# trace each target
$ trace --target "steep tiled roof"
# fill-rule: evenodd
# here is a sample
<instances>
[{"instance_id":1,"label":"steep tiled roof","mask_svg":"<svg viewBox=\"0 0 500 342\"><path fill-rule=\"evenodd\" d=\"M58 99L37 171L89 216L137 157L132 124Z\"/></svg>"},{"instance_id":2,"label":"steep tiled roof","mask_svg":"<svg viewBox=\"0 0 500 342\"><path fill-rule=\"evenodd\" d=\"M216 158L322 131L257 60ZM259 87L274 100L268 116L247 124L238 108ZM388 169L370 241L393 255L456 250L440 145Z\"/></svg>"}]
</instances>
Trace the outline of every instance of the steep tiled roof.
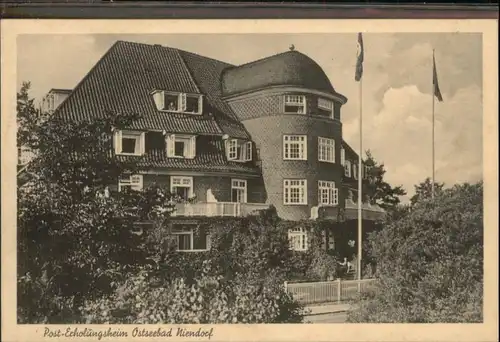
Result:
<instances>
[{"instance_id":1,"label":"steep tiled roof","mask_svg":"<svg viewBox=\"0 0 500 342\"><path fill-rule=\"evenodd\" d=\"M288 51L236 67L226 69L222 75L222 87L224 96L228 96L271 86L279 86L283 85L294 86L298 86L321 91L338 95L343 98L343 96L336 93L328 78L320 66L313 60L307 56L297 51Z\"/></svg>"},{"instance_id":2,"label":"steep tiled roof","mask_svg":"<svg viewBox=\"0 0 500 342\"><path fill-rule=\"evenodd\" d=\"M249 135L231 108L226 102L222 100L221 75L224 69L229 67L233 67L233 65L184 51L180 51L182 56L201 91L205 93L211 104L213 106L210 110L214 112L216 121L224 132L232 137L239 138L248 138ZM223 113L226 115L219 115Z\"/></svg>"},{"instance_id":3,"label":"steep tiled roof","mask_svg":"<svg viewBox=\"0 0 500 342\"><path fill-rule=\"evenodd\" d=\"M115 43L79 84L53 115L76 120L104 117L110 111L120 113L134 113L143 116L134 123L132 128L145 130L152 129L173 132L220 135L226 133L240 132L239 136L249 137L241 123L232 119L234 114L221 104L220 95L214 87L207 86L203 81L204 77L209 79L213 76L218 81L217 70L210 66L215 63L200 56L198 63L207 62L208 68L202 69L194 63L190 63L191 73L183 59L179 50L161 46L119 41ZM151 92L156 89L162 89L181 92L200 93L200 89L206 95L208 108L216 108L211 112L204 110L204 114L199 116L186 114L159 112L156 108ZM208 71L211 76L202 76L194 73ZM195 83L200 81L200 87Z\"/></svg>"}]
</instances>

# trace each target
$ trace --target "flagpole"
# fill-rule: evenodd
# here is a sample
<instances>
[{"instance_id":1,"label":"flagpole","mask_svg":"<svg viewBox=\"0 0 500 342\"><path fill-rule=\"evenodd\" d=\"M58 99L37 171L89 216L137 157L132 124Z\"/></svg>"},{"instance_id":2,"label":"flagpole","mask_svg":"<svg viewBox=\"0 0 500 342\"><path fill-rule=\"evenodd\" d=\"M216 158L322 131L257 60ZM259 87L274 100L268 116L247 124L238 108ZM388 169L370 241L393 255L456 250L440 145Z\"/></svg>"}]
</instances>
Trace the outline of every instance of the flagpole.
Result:
<instances>
[{"instance_id":1,"label":"flagpole","mask_svg":"<svg viewBox=\"0 0 500 342\"><path fill-rule=\"evenodd\" d=\"M358 280L361 280L361 276L362 244L362 199L363 201L362 192L362 153L363 149L362 144L362 79L360 79L359 84L359 111L360 109L359 118L359 155L358 178L358 263L357 267L358 271ZM358 289L360 286L360 281L358 284Z\"/></svg>"},{"instance_id":2,"label":"flagpole","mask_svg":"<svg viewBox=\"0 0 500 342\"><path fill-rule=\"evenodd\" d=\"M432 63L433 63L432 70L432 95L431 93L432 99L432 183L431 187L432 197L433 199L435 195L435 98L436 86L434 78L435 63L434 54L434 50L433 48Z\"/></svg>"}]
</instances>

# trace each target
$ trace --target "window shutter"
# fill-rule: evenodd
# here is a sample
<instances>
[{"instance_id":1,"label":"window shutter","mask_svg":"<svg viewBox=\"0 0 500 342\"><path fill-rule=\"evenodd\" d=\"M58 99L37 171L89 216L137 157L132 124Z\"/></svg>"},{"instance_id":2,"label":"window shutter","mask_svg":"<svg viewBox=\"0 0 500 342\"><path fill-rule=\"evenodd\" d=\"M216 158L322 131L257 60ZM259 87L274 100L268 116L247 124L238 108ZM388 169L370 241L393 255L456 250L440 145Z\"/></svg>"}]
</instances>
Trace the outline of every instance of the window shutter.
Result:
<instances>
[{"instance_id":1,"label":"window shutter","mask_svg":"<svg viewBox=\"0 0 500 342\"><path fill-rule=\"evenodd\" d=\"M164 92L160 91L158 91L154 93L154 99L156 106L158 110L162 110L165 109L164 96Z\"/></svg>"},{"instance_id":2,"label":"window shutter","mask_svg":"<svg viewBox=\"0 0 500 342\"><path fill-rule=\"evenodd\" d=\"M206 249L209 250L211 249L211 236L210 234L206 234Z\"/></svg>"},{"instance_id":3,"label":"window shutter","mask_svg":"<svg viewBox=\"0 0 500 342\"><path fill-rule=\"evenodd\" d=\"M122 134L121 130L116 130L114 133L115 153L117 154L121 153L122 149L121 145L122 139Z\"/></svg>"},{"instance_id":4,"label":"window shutter","mask_svg":"<svg viewBox=\"0 0 500 342\"><path fill-rule=\"evenodd\" d=\"M189 149L190 147L189 154L189 158L194 159L196 155L196 136L192 136L190 139L190 144Z\"/></svg>"},{"instance_id":5,"label":"window shutter","mask_svg":"<svg viewBox=\"0 0 500 342\"><path fill-rule=\"evenodd\" d=\"M145 140L146 132L142 132L140 136L140 140L139 149L141 155L145 154Z\"/></svg>"},{"instance_id":6,"label":"window shutter","mask_svg":"<svg viewBox=\"0 0 500 342\"><path fill-rule=\"evenodd\" d=\"M247 153L245 161L251 161L252 159L253 152L252 149L253 145L251 141L249 142L247 142L247 147L246 149Z\"/></svg>"},{"instance_id":7,"label":"window shutter","mask_svg":"<svg viewBox=\"0 0 500 342\"><path fill-rule=\"evenodd\" d=\"M203 97L201 94L198 99L198 114L202 114L203 112Z\"/></svg>"},{"instance_id":8,"label":"window shutter","mask_svg":"<svg viewBox=\"0 0 500 342\"><path fill-rule=\"evenodd\" d=\"M131 181L132 185L136 185L139 190L142 190L143 188L143 175L134 175L132 176L131 177Z\"/></svg>"},{"instance_id":9,"label":"window shutter","mask_svg":"<svg viewBox=\"0 0 500 342\"><path fill-rule=\"evenodd\" d=\"M180 95L179 93L179 111L183 111L182 112L186 111L187 105L187 100L186 95L185 93L181 93Z\"/></svg>"},{"instance_id":10,"label":"window shutter","mask_svg":"<svg viewBox=\"0 0 500 342\"><path fill-rule=\"evenodd\" d=\"M237 152L235 157L235 155L231 156L231 151L235 151L233 150L235 149L237 144L237 140L236 139L232 139L228 141L227 150L227 156L228 160L235 160L237 157Z\"/></svg>"},{"instance_id":11,"label":"window shutter","mask_svg":"<svg viewBox=\"0 0 500 342\"><path fill-rule=\"evenodd\" d=\"M167 157L173 157L175 153L175 135L173 134L169 134L171 135L167 135L166 139Z\"/></svg>"},{"instance_id":12,"label":"window shutter","mask_svg":"<svg viewBox=\"0 0 500 342\"><path fill-rule=\"evenodd\" d=\"M336 157L335 159L336 156L335 141L336 140L332 139L332 159L335 164Z\"/></svg>"}]
</instances>

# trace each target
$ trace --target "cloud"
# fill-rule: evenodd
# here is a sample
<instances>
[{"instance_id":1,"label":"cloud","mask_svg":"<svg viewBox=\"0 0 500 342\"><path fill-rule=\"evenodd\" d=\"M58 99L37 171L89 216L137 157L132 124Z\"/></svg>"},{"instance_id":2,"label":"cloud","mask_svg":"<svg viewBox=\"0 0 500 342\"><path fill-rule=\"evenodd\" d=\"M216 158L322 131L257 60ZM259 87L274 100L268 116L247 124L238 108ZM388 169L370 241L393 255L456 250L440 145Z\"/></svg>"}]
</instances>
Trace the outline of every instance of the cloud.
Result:
<instances>
[{"instance_id":1,"label":"cloud","mask_svg":"<svg viewBox=\"0 0 500 342\"><path fill-rule=\"evenodd\" d=\"M381 110L374 115L363 115L363 146L371 150L375 158L386 165L387 173L387 181L394 185L403 185L409 195L413 194L414 185L432 175L432 97L419 91L416 85L388 89L383 97ZM435 101L435 140L436 180L450 185L459 182L472 182L481 179L482 175L482 92L478 86L472 85L456 92L454 96L442 102ZM344 136L347 141L355 141L359 139L358 120L354 120L344 126Z\"/></svg>"}]
</instances>

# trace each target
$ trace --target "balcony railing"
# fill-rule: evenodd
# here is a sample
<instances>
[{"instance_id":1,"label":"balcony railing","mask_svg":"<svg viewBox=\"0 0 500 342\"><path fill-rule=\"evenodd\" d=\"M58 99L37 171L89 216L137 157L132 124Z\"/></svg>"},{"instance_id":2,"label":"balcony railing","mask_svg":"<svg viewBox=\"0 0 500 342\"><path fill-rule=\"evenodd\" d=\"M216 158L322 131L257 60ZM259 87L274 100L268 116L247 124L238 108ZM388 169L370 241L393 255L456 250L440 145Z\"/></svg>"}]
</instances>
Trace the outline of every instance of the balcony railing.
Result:
<instances>
[{"instance_id":1,"label":"balcony railing","mask_svg":"<svg viewBox=\"0 0 500 342\"><path fill-rule=\"evenodd\" d=\"M268 209L269 205L260 203L248 203L226 202L205 202L201 203L182 203L176 204L175 210L172 214L172 216L181 217L183 216L188 217L195 217L199 216L204 217L216 217L221 216L238 217L242 217L250 215L259 210L263 210Z\"/></svg>"}]
</instances>

